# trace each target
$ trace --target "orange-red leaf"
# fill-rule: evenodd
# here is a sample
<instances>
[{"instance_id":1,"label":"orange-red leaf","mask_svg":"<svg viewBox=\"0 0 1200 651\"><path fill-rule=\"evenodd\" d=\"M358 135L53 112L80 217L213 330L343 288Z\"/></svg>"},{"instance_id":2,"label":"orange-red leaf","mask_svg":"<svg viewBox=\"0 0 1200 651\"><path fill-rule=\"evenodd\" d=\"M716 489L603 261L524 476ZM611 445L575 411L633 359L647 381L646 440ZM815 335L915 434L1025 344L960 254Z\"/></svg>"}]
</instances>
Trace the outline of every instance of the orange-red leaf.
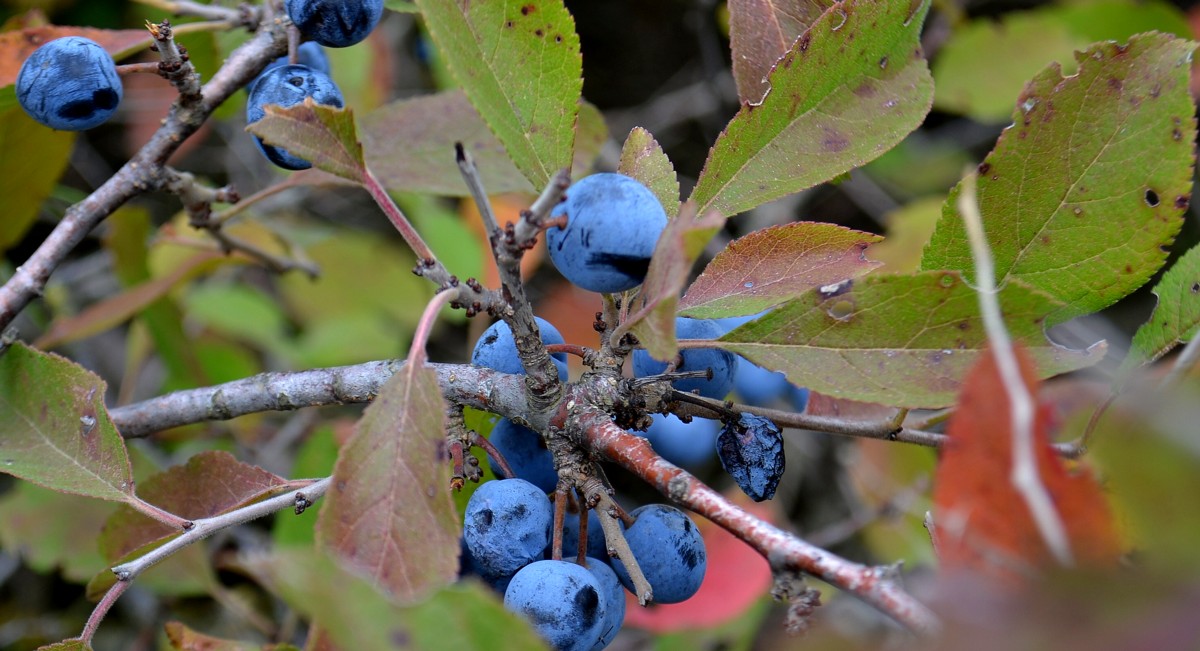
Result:
<instances>
[{"instance_id":1,"label":"orange-red leaf","mask_svg":"<svg viewBox=\"0 0 1200 651\"><path fill-rule=\"evenodd\" d=\"M1007 395L998 372L994 354L985 355L970 372L948 431L950 440L943 452L937 472L934 494L935 543L939 557L947 570L973 570L1013 582L1055 562L1024 500L1012 484L1012 420ZM1122 551L1111 511L1095 478L1083 467L1070 468L1049 446L1051 411L1039 408L1034 425L1035 453L1040 477L1065 528L1075 562L1086 567L1112 564ZM1036 396L1037 376L1033 364L1021 348L1016 351L1025 383Z\"/></svg>"}]
</instances>

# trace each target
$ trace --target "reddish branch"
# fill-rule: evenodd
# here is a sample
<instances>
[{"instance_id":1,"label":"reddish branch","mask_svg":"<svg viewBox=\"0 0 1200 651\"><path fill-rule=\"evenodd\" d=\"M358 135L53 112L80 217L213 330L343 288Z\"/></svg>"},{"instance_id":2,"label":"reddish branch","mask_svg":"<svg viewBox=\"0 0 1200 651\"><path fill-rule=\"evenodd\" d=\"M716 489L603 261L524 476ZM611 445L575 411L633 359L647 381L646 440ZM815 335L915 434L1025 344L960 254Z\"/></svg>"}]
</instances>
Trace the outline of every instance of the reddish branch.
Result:
<instances>
[{"instance_id":1,"label":"reddish branch","mask_svg":"<svg viewBox=\"0 0 1200 651\"><path fill-rule=\"evenodd\" d=\"M628 433L613 423L610 416L596 409L583 406L570 411L564 409L554 420L570 423L582 433L588 446L641 478L669 498L719 525L755 549L771 563L774 571L803 571L855 595L916 632L934 634L940 628L936 617L888 576L889 570L861 565L844 559L810 544L753 516L735 505L692 475L660 458L645 439Z\"/></svg>"}]
</instances>

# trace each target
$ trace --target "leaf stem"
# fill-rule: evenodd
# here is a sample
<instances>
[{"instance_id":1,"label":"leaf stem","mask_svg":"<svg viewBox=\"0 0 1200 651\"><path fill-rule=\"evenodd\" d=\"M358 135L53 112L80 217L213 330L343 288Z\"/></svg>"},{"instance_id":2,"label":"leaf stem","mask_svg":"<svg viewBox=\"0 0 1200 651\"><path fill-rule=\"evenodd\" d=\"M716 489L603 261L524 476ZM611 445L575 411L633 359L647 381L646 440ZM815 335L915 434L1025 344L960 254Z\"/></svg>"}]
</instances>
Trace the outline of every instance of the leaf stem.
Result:
<instances>
[{"instance_id":1,"label":"leaf stem","mask_svg":"<svg viewBox=\"0 0 1200 651\"><path fill-rule=\"evenodd\" d=\"M131 582L125 581L118 581L107 590L105 594L97 604L90 615L79 638L86 648L91 648L91 642L101 622L111 608L123 593L131 586Z\"/></svg>"},{"instance_id":2,"label":"leaf stem","mask_svg":"<svg viewBox=\"0 0 1200 651\"><path fill-rule=\"evenodd\" d=\"M1045 543L1060 565L1069 566L1074 562L1065 526L1039 473L1035 448L1034 425L1036 402L1023 378L1013 345L1008 333L997 296L994 262L984 231L983 221L976 198L976 177L973 172L964 179L956 207L964 222L971 248L975 271L975 285L983 321L1010 407L1013 464L1010 475L1011 483L1023 499Z\"/></svg>"},{"instance_id":3,"label":"leaf stem","mask_svg":"<svg viewBox=\"0 0 1200 651\"><path fill-rule=\"evenodd\" d=\"M418 258L423 261L433 260L436 264L437 258L387 192L378 179L368 167L364 166L362 182L368 192Z\"/></svg>"}]
</instances>

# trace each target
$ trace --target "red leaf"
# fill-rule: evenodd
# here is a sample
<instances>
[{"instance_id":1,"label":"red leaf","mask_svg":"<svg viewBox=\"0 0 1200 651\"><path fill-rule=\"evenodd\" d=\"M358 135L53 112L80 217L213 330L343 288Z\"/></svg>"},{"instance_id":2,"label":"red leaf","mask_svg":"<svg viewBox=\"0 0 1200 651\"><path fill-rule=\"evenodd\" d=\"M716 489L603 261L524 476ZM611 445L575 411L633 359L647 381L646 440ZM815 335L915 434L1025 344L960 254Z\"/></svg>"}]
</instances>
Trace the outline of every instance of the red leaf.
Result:
<instances>
[{"instance_id":1,"label":"red leaf","mask_svg":"<svg viewBox=\"0 0 1200 651\"><path fill-rule=\"evenodd\" d=\"M881 240L880 236L825 223L796 222L759 230L732 242L711 261L680 302L681 313L698 318L714 318L752 314L794 298L809 290L866 274L881 264L867 259L864 254L868 246Z\"/></svg>"},{"instance_id":2,"label":"red leaf","mask_svg":"<svg viewBox=\"0 0 1200 651\"><path fill-rule=\"evenodd\" d=\"M769 564L759 553L719 526L705 522L700 525L707 552L707 570L699 591L688 600L675 604L653 604L643 609L632 594L627 594L626 624L656 633L664 633L719 626L742 615L757 602L770 587L772 579ZM766 505L750 503L747 498L726 494L753 515L767 522L773 522L774 511Z\"/></svg>"},{"instance_id":3,"label":"red leaf","mask_svg":"<svg viewBox=\"0 0 1200 651\"><path fill-rule=\"evenodd\" d=\"M170 468L143 482L137 491L139 498L176 515L191 520L214 516L257 500L285 483L284 479L258 467L240 462L232 454L222 451L205 451L191 457L186 464ZM150 543L173 536L179 531L152 519L123 504L106 522L99 543L104 556L111 561L120 559L130 552Z\"/></svg>"},{"instance_id":4,"label":"red leaf","mask_svg":"<svg viewBox=\"0 0 1200 651\"><path fill-rule=\"evenodd\" d=\"M955 413L947 428L950 441L943 451L936 475L934 520L936 550L946 570L968 569L1013 582L1029 577L1030 571L1051 566L1055 562L1024 500L1012 484L1012 422L1009 402L992 353L983 357L968 376ZM1085 468L1068 468L1049 445L1048 431L1052 412L1043 404L1035 417L1034 432L1038 473L1066 530L1075 562L1083 566L1111 565L1120 554L1121 546L1111 512L1098 483ZM1016 350L1024 382L1035 396L1038 388L1035 368L1023 349Z\"/></svg>"},{"instance_id":5,"label":"red leaf","mask_svg":"<svg viewBox=\"0 0 1200 651\"><path fill-rule=\"evenodd\" d=\"M433 591L452 582L457 576L461 519L457 516L450 492L450 470L445 451L445 407L435 373L426 366L409 363L380 389L378 396L365 411L351 439L344 446L335 465L332 487L323 502L317 524L317 542L344 564L384 588L400 602L417 602Z\"/></svg>"}]
</instances>

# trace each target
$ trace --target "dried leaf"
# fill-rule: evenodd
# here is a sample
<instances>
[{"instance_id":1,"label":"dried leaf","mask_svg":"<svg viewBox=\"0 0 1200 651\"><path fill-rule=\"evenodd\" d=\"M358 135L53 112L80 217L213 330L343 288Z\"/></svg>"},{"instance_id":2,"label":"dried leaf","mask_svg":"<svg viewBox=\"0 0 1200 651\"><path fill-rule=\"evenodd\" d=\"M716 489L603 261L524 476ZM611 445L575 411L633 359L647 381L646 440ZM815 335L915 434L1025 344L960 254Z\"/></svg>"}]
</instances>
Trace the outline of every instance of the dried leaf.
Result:
<instances>
[{"instance_id":1,"label":"dried leaf","mask_svg":"<svg viewBox=\"0 0 1200 651\"><path fill-rule=\"evenodd\" d=\"M837 0L729 0L730 41L734 76L740 98L743 102L759 103L768 90L767 75L774 65L821 14L835 4Z\"/></svg>"},{"instance_id":2,"label":"dried leaf","mask_svg":"<svg viewBox=\"0 0 1200 651\"><path fill-rule=\"evenodd\" d=\"M711 261L702 273L691 285L680 303L680 315L696 318L716 318L753 314L791 299L813 288L833 284L865 274L880 264L864 257L868 246L883 239L879 236L825 223L809 222L793 222L756 231L732 242Z\"/></svg>"},{"instance_id":3,"label":"dried leaf","mask_svg":"<svg viewBox=\"0 0 1200 651\"><path fill-rule=\"evenodd\" d=\"M1054 565L1054 559L1030 513L1029 506L1013 485L1013 423L1010 404L993 354L989 351L977 361L964 383L962 395L948 427L948 442L943 450L935 479L934 500L935 547L943 567L948 570L971 570L1014 582L1028 579L1031 572ZM1086 469L1068 470L1049 444L1050 411L1043 407L1034 419L1035 456L1039 475L1066 530L1075 562L1083 567L1114 566L1122 551L1114 520L1099 484ZM1028 354L1017 348L1022 377L1029 391L1036 396L1038 372Z\"/></svg>"},{"instance_id":4,"label":"dried leaf","mask_svg":"<svg viewBox=\"0 0 1200 651\"><path fill-rule=\"evenodd\" d=\"M680 190L677 176L672 164L659 144L648 131L640 127L635 127L630 132L623 146L617 172L637 180L650 189L662 204L669 218L674 218L678 215L680 203Z\"/></svg>"},{"instance_id":5,"label":"dried leaf","mask_svg":"<svg viewBox=\"0 0 1200 651\"><path fill-rule=\"evenodd\" d=\"M715 143L692 195L703 213L713 209L730 217L766 202L829 181L880 156L918 126L932 105L933 85L920 49L919 34L930 2L923 0L914 11L911 0L846 0L821 16L776 65L768 77L771 89L761 103L744 105Z\"/></svg>"},{"instance_id":6,"label":"dried leaf","mask_svg":"<svg viewBox=\"0 0 1200 651\"><path fill-rule=\"evenodd\" d=\"M928 272L914 275L868 276L833 287L816 289L725 335L714 345L744 356L762 367L784 372L792 383L832 396L899 407L942 407L953 403L966 373L988 346L974 290L955 272ZM1106 348L1102 341L1086 351L1068 350L1048 340L1044 333L1045 316L1061 304L1016 282L1010 282L997 295L1012 337L1030 348L1042 378L1094 364L1102 358Z\"/></svg>"},{"instance_id":7,"label":"dried leaf","mask_svg":"<svg viewBox=\"0 0 1200 651\"><path fill-rule=\"evenodd\" d=\"M456 579L458 571L458 542L461 526L450 495L450 469L444 450L444 404L435 373L426 366L410 363L388 380L364 414L351 438L342 449L334 470L333 485L322 504L317 525L317 542L346 565L382 587L402 603L416 602Z\"/></svg>"},{"instance_id":8,"label":"dried leaf","mask_svg":"<svg viewBox=\"0 0 1200 651\"><path fill-rule=\"evenodd\" d=\"M151 38L147 30L110 30L70 26L51 26L47 25L0 33L0 87L15 84L22 65L32 52L49 41L68 36L80 36L95 41L117 60L146 47L151 43Z\"/></svg>"},{"instance_id":9,"label":"dried leaf","mask_svg":"<svg viewBox=\"0 0 1200 651\"><path fill-rule=\"evenodd\" d=\"M1080 71L1064 79L1057 65L1050 66L1026 85L1009 126L978 170L977 193L987 238L994 255L998 285L1017 278L1066 304L1052 316L1054 323L1104 308L1141 286L1166 260L1164 248L1176 235L1189 202L1196 130L1188 82L1193 43L1158 34L1146 34L1133 38L1127 47L1108 41L1079 54ZM955 208L961 185L952 192L922 261L922 268L970 271L974 267L963 223Z\"/></svg>"},{"instance_id":10,"label":"dried leaf","mask_svg":"<svg viewBox=\"0 0 1200 651\"><path fill-rule=\"evenodd\" d=\"M106 385L99 377L64 358L38 351L17 341L0 355L0 423L5 423L4 435L0 437L0 471L28 480L53 490L120 502L132 501L133 487L132 473L124 442L109 418L104 402Z\"/></svg>"},{"instance_id":11,"label":"dried leaf","mask_svg":"<svg viewBox=\"0 0 1200 651\"><path fill-rule=\"evenodd\" d=\"M165 624L164 629L170 648L179 651L262 651L264 646L254 643L215 638L195 631L180 622L170 621Z\"/></svg>"}]
</instances>

